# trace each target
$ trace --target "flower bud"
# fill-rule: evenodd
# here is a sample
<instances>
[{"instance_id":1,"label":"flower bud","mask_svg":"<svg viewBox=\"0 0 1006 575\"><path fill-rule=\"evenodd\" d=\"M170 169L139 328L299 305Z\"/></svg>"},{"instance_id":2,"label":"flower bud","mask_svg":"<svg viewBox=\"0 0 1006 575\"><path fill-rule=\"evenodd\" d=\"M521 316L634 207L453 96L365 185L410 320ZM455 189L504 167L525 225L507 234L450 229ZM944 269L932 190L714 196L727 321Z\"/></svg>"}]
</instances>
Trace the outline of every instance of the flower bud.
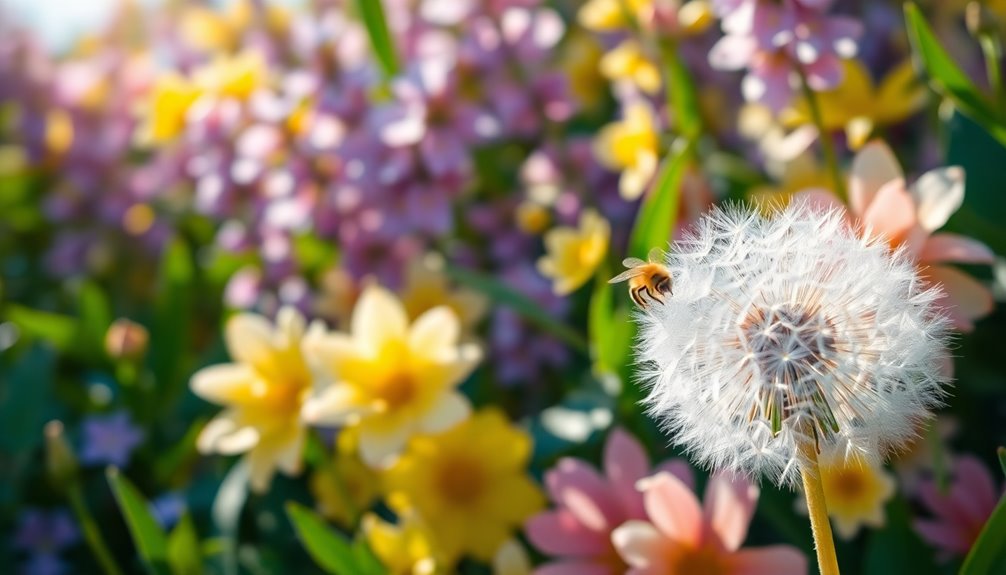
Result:
<instances>
[{"instance_id":1,"label":"flower bud","mask_svg":"<svg viewBox=\"0 0 1006 575\"><path fill-rule=\"evenodd\" d=\"M141 325L124 318L120 318L111 325L106 333L105 342L106 352L112 359L134 361L140 359L147 350L149 335L146 329Z\"/></svg>"},{"instance_id":2,"label":"flower bud","mask_svg":"<svg viewBox=\"0 0 1006 575\"><path fill-rule=\"evenodd\" d=\"M982 2L974 1L970 1L966 7L965 14L965 20L968 31L973 37L978 38L985 36L998 35L1000 28L1000 23L994 13L987 8Z\"/></svg>"},{"instance_id":3,"label":"flower bud","mask_svg":"<svg viewBox=\"0 0 1006 575\"><path fill-rule=\"evenodd\" d=\"M45 439L46 453L46 467L49 478L56 487L63 487L75 478L78 468L77 459L65 437L63 423L54 419L46 424L43 431Z\"/></svg>"}]
</instances>

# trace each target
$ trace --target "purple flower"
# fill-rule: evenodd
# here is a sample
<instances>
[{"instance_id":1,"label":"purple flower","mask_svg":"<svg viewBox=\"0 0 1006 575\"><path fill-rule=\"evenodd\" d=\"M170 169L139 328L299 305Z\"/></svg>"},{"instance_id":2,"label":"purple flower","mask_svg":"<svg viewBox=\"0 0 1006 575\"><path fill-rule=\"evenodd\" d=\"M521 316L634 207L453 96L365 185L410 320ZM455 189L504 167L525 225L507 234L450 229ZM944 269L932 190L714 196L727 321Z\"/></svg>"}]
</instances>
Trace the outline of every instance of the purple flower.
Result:
<instances>
[{"instance_id":1,"label":"purple flower","mask_svg":"<svg viewBox=\"0 0 1006 575\"><path fill-rule=\"evenodd\" d=\"M67 572L67 566L59 559L59 552L75 544L79 539L79 533L71 516L65 511L44 511L36 509L26 509L21 514L17 531L13 539L13 547L27 553L28 557L22 568L22 572L28 575L57 575Z\"/></svg>"},{"instance_id":2,"label":"purple flower","mask_svg":"<svg viewBox=\"0 0 1006 575\"><path fill-rule=\"evenodd\" d=\"M167 492L150 501L150 510L155 519L164 529L169 530L179 521L186 511L186 502L185 498L182 494L174 492Z\"/></svg>"},{"instance_id":3,"label":"purple flower","mask_svg":"<svg viewBox=\"0 0 1006 575\"><path fill-rule=\"evenodd\" d=\"M82 463L90 465L113 465L119 467L125 467L128 463L133 450L144 442L144 431L132 424L129 413L121 411L112 414L100 416L92 416L86 419L83 424L83 445L79 456Z\"/></svg>"}]
</instances>

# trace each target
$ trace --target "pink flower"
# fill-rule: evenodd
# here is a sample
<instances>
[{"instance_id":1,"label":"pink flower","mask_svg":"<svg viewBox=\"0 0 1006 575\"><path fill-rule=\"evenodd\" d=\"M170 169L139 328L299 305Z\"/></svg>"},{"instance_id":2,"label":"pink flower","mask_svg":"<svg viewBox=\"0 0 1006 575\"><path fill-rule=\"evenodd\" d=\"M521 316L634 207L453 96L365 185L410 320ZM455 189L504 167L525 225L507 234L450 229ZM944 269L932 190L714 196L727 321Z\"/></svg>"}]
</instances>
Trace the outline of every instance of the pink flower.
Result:
<instances>
[{"instance_id":1,"label":"pink flower","mask_svg":"<svg viewBox=\"0 0 1006 575\"><path fill-rule=\"evenodd\" d=\"M706 490L704 507L700 505L690 488L675 476L668 473L661 473L639 482L649 521L631 520L616 529L611 536L619 555L631 566L627 575L686 575L690 574L755 575L763 574L782 575L806 574L808 567L806 559L797 549L783 545L741 550L759 495L758 488L744 480L718 473L711 478Z\"/></svg>"},{"instance_id":2,"label":"pink flower","mask_svg":"<svg viewBox=\"0 0 1006 575\"><path fill-rule=\"evenodd\" d=\"M535 570L536 575L622 575L627 567L612 544L611 532L626 521L646 518L643 496L636 488L636 482L651 473L647 455L637 440L621 429L615 429L608 437L604 450L604 476L600 474L583 460L564 457L545 477L545 483L557 508L534 516L525 524L529 540L544 553L555 556L559 559ZM691 473L686 463L676 459L661 466L666 474L682 484L691 484Z\"/></svg>"},{"instance_id":3,"label":"pink flower","mask_svg":"<svg viewBox=\"0 0 1006 575\"><path fill-rule=\"evenodd\" d=\"M965 332L974 329L973 321L990 313L994 304L991 292L979 282L963 272L945 263L988 264L994 263L994 254L987 246L973 239L953 233L935 233L963 203L965 184L963 170L959 167L949 167L933 170L923 175L911 186L907 186L903 172L890 148L882 141L873 141L856 155L852 165L849 186L849 208L854 218L871 233L885 236L893 248L904 248L918 263L921 275L929 282L942 285L944 292L941 305L950 316L956 328ZM825 205L838 205L837 200L827 192L813 190L802 194Z\"/></svg>"},{"instance_id":4,"label":"pink flower","mask_svg":"<svg viewBox=\"0 0 1006 575\"><path fill-rule=\"evenodd\" d=\"M920 486L919 493L922 502L934 517L930 519L917 519L913 525L923 540L938 548L943 559L967 554L997 504L1002 492L996 489L991 474L978 459L970 456L961 456L955 459L953 480L947 493L941 493L933 480L928 480Z\"/></svg>"}]
</instances>

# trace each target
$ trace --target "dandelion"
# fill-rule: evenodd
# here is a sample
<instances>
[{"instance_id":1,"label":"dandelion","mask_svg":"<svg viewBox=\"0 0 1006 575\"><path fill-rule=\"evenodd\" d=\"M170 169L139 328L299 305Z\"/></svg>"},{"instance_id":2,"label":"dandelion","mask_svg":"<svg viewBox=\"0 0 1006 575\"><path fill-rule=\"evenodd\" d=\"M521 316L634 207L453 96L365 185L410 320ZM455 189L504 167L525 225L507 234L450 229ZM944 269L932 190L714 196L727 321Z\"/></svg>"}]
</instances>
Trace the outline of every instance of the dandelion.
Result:
<instances>
[{"instance_id":1,"label":"dandelion","mask_svg":"<svg viewBox=\"0 0 1006 575\"><path fill-rule=\"evenodd\" d=\"M639 198L656 172L658 161L659 136L657 130L658 120L651 106L642 100L627 104L624 110L624 117L621 121L606 125L600 131L594 143L594 152L599 162L607 168L622 171L619 183L619 189L622 197L627 200L633 200Z\"/></svg>"},{"instance_id":2,"label":"dandelion","mask_svg":"<svg viewBox=\"0 0 1006 575\"><path fill-rule=\"evenodd\" d=\"M713 475L706 489L704 507L700 505L689 486L671 473L662 472L637 483L643 494L647 520L630 520L613 531L611 539L616 549L631 567L627 572L636 575L658 575L668 573L685 575L700 574L738 575L769 572L774 575L806 575L808 562L797 549L785 545L741 550L759 495L758 488L744 480L721 473Z\"/></svg>"},{"instance_id":3,"label":"dandelion","mask_svg":"<svg viewBox=\"0 0 1006 575\"><path fill-rule=\"evenodd\" d=\"M383 288L371 286L363 292L353 312L350 334L312 330L305 341L304 350L319 375L320 389L304 406L303 417L313 424L348 425L358 433L360 454L364 462L371 466L385 465L401 451L410 437L420 432L433 433L445 430L465 419L470 411L468 401L455 389L472 371L482 357L479 348L471 344L459 344L461 326L457 316L444 305L424 313L411 323L401 302Z\"/></svg>"},{"instance_id":4,"label":"dandelion","mask_svg":"<svg viewBox=\"0 0 1006 575\"><path fill-rule=\"evenodd\" d=\"M821 460L821 479L829 513L839 536L844 539L852 539L863 526L878 528L885 524L885 505L894 495L896 491L894 478L879 465L856 455L847 458L843 456L834 454Z\"/></svg>"},{"instance_id":5,"label":"dandelion","mask_svg":"<svg viewBox=\"0 0 1006 575\"><path fill-rule=\"evenodd\" d=\"M531 440L528 434L511 426L500 411L485 410L440 435L415 437L407 451L385 475L385 484L389 493L389 500L400 507L416 509L420 517L434 534L437 547L448 561L452 562L462 555L469 554L482 561L490 561L510 536L512 530L542 507L543 498L538 488L525 473L531 452Z\"/></svg>"},{"instance_id":6,"label":"dandelion","mask_svg":"<svg viewBox=\"0 0 1006 575\"><path fill-rule=\"evenodd\" d=\"M305 320L294 308L282 308L277 316L275 326L262 316L248 313L233 316L226 325L225 338L230 355L236 362L206 367L193 375L190 385L194 393L206 400L227 407L202 430L196 445L202 453L218 453L227 455L245 453L249 465L252 488L257 491L266 491L277 468L289 476L299 474L302 464L301 454L306 436L305 427L300 417L301 406L310 391L312 379L301 353L301 340L305 331Z\"/></svg>"},{"instance_id":7,"label":"dandelion","mask_svg":"<svg viewBox=\"0 0 1006 575\"><path fill-rule=\"evenodd\" d=\"M588 281L602 261L607 252L610 233L610 225L603 217L593 210L586 210L581 214L578 228L558 227L548 232L544 238L547 254L538 260L538 269L544 275L553 279L553 291L560 296L571 293Z\"/></svg>"},{"instance_id":8,"label":"dandelion","mask_svg":"<svg viewBox=\"0 0 1006 575\"><path fill-rule=\"evenodd\" d=\"M875 460L912 437L917 423L939 404L946 378L938 367L947 342L948 321L935 308L941 291L925 286L905 252L890 252L886 243L851 232L839 211L817 211L805 205L792 205L771 219L739 209L713 211L696 225L694 234L676 244L666 263L674 278L675 294L640 315L639 359L645 364L649 410L696 459L712 468L764 475L780 484L793 483L802 475L820 552L831 552L831 557L819 557L823 564L835 562L816 462L822 448Z\"/></svg>"}]
</instances>

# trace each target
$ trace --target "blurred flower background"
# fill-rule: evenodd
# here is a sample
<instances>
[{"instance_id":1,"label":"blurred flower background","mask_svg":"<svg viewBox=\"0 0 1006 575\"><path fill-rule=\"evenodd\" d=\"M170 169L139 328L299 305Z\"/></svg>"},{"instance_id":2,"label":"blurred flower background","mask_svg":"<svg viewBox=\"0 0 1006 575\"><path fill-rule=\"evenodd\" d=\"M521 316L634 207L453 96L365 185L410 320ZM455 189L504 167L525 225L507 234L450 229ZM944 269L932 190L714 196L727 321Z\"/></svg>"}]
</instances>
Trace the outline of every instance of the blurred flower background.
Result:
<instances>
[{"instance_id":1,"label":"blurred flower background","mask_svg":"<svg viewBox=\"0 0 1006 575\"><path fill-rule=\"evenodd\" d=\"M956 381L943 406L885 460L822 457L822 482L846 573L1006 573L1006 506L1001 504L1006 437L1006 316L1000 303L1006 296L1006 87L1002 77L1006 3L996 1L724 0L119 0L0 0L0 559L10 573L248 573L587 575L626 573L804 574L816 571L804 496L766 480L698 466L645 412L638 377L655 366L635 363L636 313L624 285L609 285L625 257L641 258L693 233L714 205L748 205L770 217L792 201L839 211L834 224L905 255L924 286L943 290L935 304L954 329L950 350L914 363L940 365L933 379Z\"/></svg>"}]
</instances>

